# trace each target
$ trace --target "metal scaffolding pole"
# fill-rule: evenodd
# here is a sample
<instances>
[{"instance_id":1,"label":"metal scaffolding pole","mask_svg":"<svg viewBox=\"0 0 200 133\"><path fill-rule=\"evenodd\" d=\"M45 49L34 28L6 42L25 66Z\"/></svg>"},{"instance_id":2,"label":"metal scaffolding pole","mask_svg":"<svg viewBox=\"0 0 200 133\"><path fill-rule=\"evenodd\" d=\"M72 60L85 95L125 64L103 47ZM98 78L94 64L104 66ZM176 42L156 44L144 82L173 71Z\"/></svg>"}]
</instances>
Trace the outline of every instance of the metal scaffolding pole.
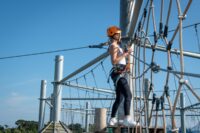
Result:
<instances>
[{"instance_id":1,"label":"metal scaffolding pole","mask_svg":"<svg viewBox=\"0 0 200 133\"><path fill-rule=\"evenodd\" d=\"M120 28L122 32L121 34L122 36L126 36L128 31L128 26L130 21L129 20L129 0L120 0ZM124 111L124 104L120 104L118 111L118 115L119 119L123 119ZM133 112L132 114L133 109L131 105L131 116L133 116ZM126 46L125 45L125 42L122 42L122 47ZM132 88L131 91L132 93ZM133 6L132 8L134 8Z\"/></svg>"},{"instance_id":2,"label":"metal scaffolding pole","mask_svg":"<svg viewBox=\"0 0 200 133\"><path fill-rule=\"evenodd\" d=\"M122 36L127 36L131 38L133 35L138 18L141 6L143 2L143 0L132 0L134 1L126 0L121 0L120 3L120 28L122 31ZM133 77L135 76L134 69L135 68L134 64L135 64L132 56L130 56L130 65L131 63L130 70L131 68L130 72L131 72ZM134 98L134 80L131 79L129 75L129 84L131 92ZM121 118L123 113L123 105L121 104L119 108L119 118ZM131 107L131 114L130 114L133 119L134 117L134 109L133 104L134 102L132 100ZM126 42L122 42L125 43L121 45L126 45ZM134 47L132 46L133 48L131 49L134 49ZM132 9L129 8L131 7Z\"/></svg>"},{"instance_id":3,"label":"metal scaffolding pole","mask_svg":"<svg viewBox=\"0 0 200 133\"><path fill-rule=\"evenodd\" d=\"M188 106L184 108L185 110L194 109L195 106L199 106L200 104L200 102L193 104Z\"/></svg>"},{"instance_id":4,"label":"metal scaffolding pole","mask_svg":"<svg viewBox=\"0 0 200 133\"><path fill-rule=\"evenodd\" d=\"M185 104L185 100L184 95L182 92L180 95L180 102L181 110L180 108L181 120L181 133L186 133L185 120L185 108L184 110Z\"/></svg>"},{"instance_id":5,"label":"metal scaffolding pole","mask_svg":"<svg viewBox=\"0 0 200 133\"><path fill-rule=\"evenodd\" d=\"M90 132L89 131L89 102L86 102L86 109L85 122L85 127L86 133Z\"/></svg>"},{"instance_id":6,"label":"metal scaffolding pole","mask_svg":"<svg viewBox=\"0 0 200 133\"><path fill-rule=\"evenodd\" d=\"M133 16L129 19L132 19L128 21L132 22L130 24L130 26L128 30L128 37L133 37L134 31L135 31L135 27L137 23L137 21L139 17L140 10L143 2L143 0L134 0L134 5L133 9L134 7Z\"/></svg>"},{"instance_id":7,"label":"metal scaffolding pole","mask_svg":"<svg viewBox=\"0 0 200 133\"><path fill-rule=\"evenodd\" d=\"M80 101L85 100L115 100L115 98L62 98L62 100L82 100Z\"/></svg>"},{"instance_id":8,"label":"metal scaffolding pole","mask_svg":"<svg viewBox=\"0 0 200 133\"><path fill-rule=\"evenodd\" d=\"M106 98L108 97L104 98L100 98L102 97L96 98L84 98L78 97L80 98L62 98L62 100L115 100L114 96L113 98ZM144 98L142 97L134 97L134 100L138 99L139 100L144 100ZM44 98L46 99L42 99L45 100L53 100L50 98ZM147 100L151 100L153 99L149 99ZM51 104L50 105L51 107Z\"/></svg>"},{"instance_id":9,"label":"metal scaffolding pole","mask_svg":"<svg viewBox=\"0 0 200 133\"><path fill-rule=\"evenodd\" d=\"M106 89L99 89L95 87L92 87L80 85L71 83L60 83L63 85L76 88L87 90L99 92L107 93L111 94L115 94L116 93L112 90Z\"/></svg>"},{"instance_id":10,"label":"metal scaffolding pole","mask_svg":"<svg viewBox=\"0 0 200 133\"><path fill-rule=\"evenodd\" d=\"M146 99L145 97L146 101L144 101L144 103L146 107L146 112L145 113L147 114L144 114L145 118L146 133L149 133L148 126L146 125L149 125L149 120L148 120L150 113L150 108L149 103L150 103L148 99L149 95L148 97L149 87L149 80L147 79L143 80L145 81L144 84L145 95Z\"/></svg>"},{"instance_id":11,"label":"metal scaffolding pole","mask_svg":"<svg viewBox=\"0 0 200 133\"><path fill-rule=\"evenodd\" d=\"M42 80L41 82L41 86L40 99L39 114L38 130L39 133L42 129L43 129L44 125L45 109L45 100L44 100L46 97L46 89L47 81L46 80Z\"/></svg>"},{"instance_id":12,"label":"metal scaffolding pole","mask_svg":"<svg viewBox=\"0 0 200 133\"><path fill-rule=\"evenodd\" d=\"M50 122L52 122L54 118L53 115L53 106L50 106ZM55 104L53 102L53 94L52 92L50 101L51 105Z\"/></svg>"},{"instance_id":13,"label":"metal scaffolding pole","mask_svg":"<svg viewBox=\"0 0 200 133\"><path fill-rule=\"evenodd\" d=\"M109 56L109 54L110 53L106 52L102 54L91 61L89 62L85 65L73 72L61 80L59 81L62 83L67 80L74 76L75 75L83 71L96 63L105 58Z\"/></svg>"},{"instance_id":14,"label":"metal scaffolding pole","mask_svg":"<svg viewBox=\"0 0 200 133\"><path fill-rule=\"evenodd\" d=\"M187 57L190 57L200 59L200 54L198 53L191 52L187 51L183 51L183 55ZM165 47L158 45L155 47L155 51L156 50L164 52L168 52L167 51L166 47ZM172 49L171 48L170 53L178 55L180 55L180 50L176 49ZM141 47L145 47L149 49L153 49L152 48L151 44L147 43L145 45L141 44L140 45Z\"/></svg>"},{"instance_id":15,"label":"metal scaffolding pole","mask_svg":"<svg viewBox=\"0 0 200 133\"><path fill-rule=\"evenodd\" d=\"M63 67L64 57L59 55L57 55L55 59L55 68L54 83L55 81L54 86L54 90L53 97L54 101L53 101L54 103L53 108L53 112L54 116L53 114L54 119L53 119L55 123L59 123L59 122L61 118L61 106L62 86L60 84L56 84L56 82L60 82L63 76Z\"/></svg>"}]
</instances>

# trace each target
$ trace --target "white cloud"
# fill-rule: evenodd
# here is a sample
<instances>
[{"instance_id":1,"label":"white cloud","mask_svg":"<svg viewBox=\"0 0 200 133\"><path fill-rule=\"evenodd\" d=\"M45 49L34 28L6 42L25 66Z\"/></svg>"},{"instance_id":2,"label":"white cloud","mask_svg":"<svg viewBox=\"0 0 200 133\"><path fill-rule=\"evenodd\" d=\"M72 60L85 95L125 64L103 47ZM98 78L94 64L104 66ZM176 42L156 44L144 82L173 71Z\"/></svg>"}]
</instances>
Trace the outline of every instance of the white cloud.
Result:
<instances>
[{"instance_id":1,"label":"white cloud","mask_svg":"<svg viewBox=\"0 0 200 133\"><path fill-rule=\"evenodd\" d=\"M11 96L15 96L13 97L18 96L18 93L16 92L11 92Z\"/></svg>"},{"instance_id":2,"label":"white cloud","mask_svg":"<svg viewBox=\"0 0 200 133\"><path fill-rule=\"evenodd\" d=\"M37 83L40 83L40 79L38 78L34 78L36 79L30 79L22 81L21 80L19 81L14 81L17 83L7 84L5 88L5 89L14 88L18 89L19 88L23 86Z\"/></svg>"},{"instance_id":3,"label":"white cloud","mask_svg":"<svg viewBox=\"0 0 200 133\"><path fill-rule=\"evenodd\" d=\"M0 111L0 119L1 117L0 123L4 123L9 125L14 126L14 122L19 119L33 120L37 120L38 116L39 101L37 97L32 96L28 95L23 95L17 92L11 91L9 97L3 100L2 107Z\"/></svg>"},{"instance_id":4,"label":"white cloud","mask_svg":"<svg viewBox=\"0 0 200 133\"><path fill-rule=\"evenodd\" d=\"M28 96L21 95L16 92L11 92L10 97L9 97L5 99L5 103L9 106L15 106L13 107L18 106L20 106L21 104L21 106L29 101L33 100L37 100L35 98Z\"/></svg>"}]
</instances>

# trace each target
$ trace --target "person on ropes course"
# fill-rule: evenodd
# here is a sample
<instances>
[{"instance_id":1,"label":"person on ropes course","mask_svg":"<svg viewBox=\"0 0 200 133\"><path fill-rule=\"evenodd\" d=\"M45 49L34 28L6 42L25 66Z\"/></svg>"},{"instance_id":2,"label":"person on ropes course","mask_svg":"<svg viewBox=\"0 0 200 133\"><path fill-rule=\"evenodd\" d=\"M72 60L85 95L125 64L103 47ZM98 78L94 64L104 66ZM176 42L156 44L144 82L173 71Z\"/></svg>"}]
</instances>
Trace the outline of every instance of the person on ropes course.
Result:
<instances>
[{"instance_id":1,"label":"person on ropes course","mask_svg":"<svg viewBox=\"0 0 200 133\"><path fill-rule=\"evenodd\" d=\"M130 63L128 66L126 62L126 57L128 57L132 50L131 48L127 48L129 49L126 51L122 51L124 50L120 47L121 37L121 29L116 26L112 26L107 29L107 36L109 37L110 41L109 49L109 53L111 57L111 62L113 66L110 72L110 75L114 83L115 87L116 94L116 98L112 108L111 118L108 125L113 126L117 124L116 114L119 106L123 99L124 99L124 109L125 117L124 115L123 125L128 126L132 126L136 125L136 122L131 119L130 114L130 108L131 104L132 96L128 82L126 78L125 77L127 71L129 71L130 67Z\"/></svg>"}]
</instances>

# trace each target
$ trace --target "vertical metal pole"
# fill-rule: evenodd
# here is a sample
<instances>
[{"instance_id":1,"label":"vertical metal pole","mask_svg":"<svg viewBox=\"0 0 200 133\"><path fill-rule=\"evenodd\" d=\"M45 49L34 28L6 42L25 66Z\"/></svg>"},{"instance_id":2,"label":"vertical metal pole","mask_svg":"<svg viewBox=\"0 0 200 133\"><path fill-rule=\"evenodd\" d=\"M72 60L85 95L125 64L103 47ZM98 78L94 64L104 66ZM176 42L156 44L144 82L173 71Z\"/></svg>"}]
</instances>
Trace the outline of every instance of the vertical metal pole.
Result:
<instances>
[{"instance_id":1,"label":"vertical metal pole","mask_svg":"<svg viewBox=\"0 0 200 133\"><path fill-rule=\"evenodd\" d=\"M59 123L59 122L61 118L61 103L62 89L61 85L56 83L56 82L60 82L58 81L62 80L63 76L63 67L64 57L59 55L57 55L55 59L55 68L54 83L55 81L54 86L54 92L53 96L54 102L53 108L55 109L53 109L54 113L53 111L54 121L55 123Z\"/></svg>"},{"instance_id":2,"label":"vertical metal pole","mask_svg":"<svg viewBox=\"0 0 200 133\"><path fill-rule=\"evenodd\" d=\"M135 90L135 80L132 79L132 77L135 77L135 70L134 72L135 66L135 62L132 55L131 57L130 55L129 59L130 57L130 73L132 73L132 76L129 75L129 84L133 99L132 97L132 101L131 103L130 114L133 119L134 117L134 102L135 92L134 94ZM134 54L134 50L133 51L131 54L133 55ZM132 49L135 49L134 48L133 46Z\"/></svg>"},{"instance_id":3,"label":"vertical metal pole","mask_svg":"<svg viewBox=\"0 0 200 133\"><path fill-rule=\"evenodd\" d=\"M89 133L89 102L86 102L86 111L85 124L86 133Z\"/></svg>"},{"instance_id":4,"label":"vertical metal pole","mask_svg":"<svg viewBox=\"0 0 200 133\"><path fill-rule=\"evenodd\" d=\"M52 106L50 108L50 122L52 122L54 117L53 116L53 94L51 94L51 101L50 102Z\"/></svg>"},{"instance_id":5,"label":"vertical metal pole","mask_svg":"<svg viewBox=\"0 0 200 133\"><path fill-rule=\"evenodd\" d=\"M129 24L132 24L130 19L130 14L132 9L130 11L130 4L131 4L129 0L121 0L120 3L120 28L122 31L122 36L124 36L131 35L128 37L132 37L133 36L129 33L127 32L131 32L130 31L129 27L133 27ZM130 75L128 78L130 80L128 80L130 88L133 98L134 100L134 87L135 89L134 84L135 86L134 79L133 81ZM135 68L133 58L132 56L128 57L130 58L130 72L132 73L132 77L134 77L135 76L134 69ZM130 115L133 119L134 117L134 103L132 99L130 111ZM123 104L121 104L119 108L119 119L123 117L121 116L124 114L123 109ZM133 2L132 8L136 8L135 7L135 0ZM134 50L134 46L132 46L133 51L132 53L133 55ZM123 46L127 45L126 44L126 42L124 42ZM130 29L132 30L135 28ZM131 33L133 33L132 31Z\"/></svg>"},{"instance_id":6,"label":"vertical metal pole","mask_svg":"<svg viewBox=\"0 0 200 133\"><path fill-rule=\"evenodd\" d=\"M44 100L46 97L46 87L47 81L46 80L42 80L41 82L41 86L40 99L39 114L39 119L38 128L38 132L40 132L44 126L44 119L45 115L44 117L45 113L45 100Z\"/></svg>"},{"instance_id":7,"label":"vertical metal pole","mask_svg":"<svg viewBox=\"0 0 200 133\"><path fill-rule=\"evenodd\" d=\"M120 28L122 31L122 36L126 36L128 31L128 26L130 22L128 15L129 15L129 0L120 0Z\"/></svg>"},{"instance_id":8,"label":"vertical metal pole","mask_svg":"<svg viewBox=\"0 0 200 133\"><path fill-rule=\"evenodd\" d=\"M145 114L146 112L145 117L145 119L146 133L149 133L148 127L149 123L149 118L148 120L149 116L150 112L149 114L150 111L149 108L150 110L149 105L149 100L148 102L149 96L148 97L149 87L149 81L150 80L146 79L144 81L145 97L146 101L144 101L146 107Z\"/></svg>"},{"instance_id":9,"label":"vertical metal pole","mask_svg":"<svg viewBox=\"0 0 200 133\"><path fill-rule=\"evenodd\" d=\"M184 95L182 92L180 95L180 102L181 110L180 108L181 120L181 133L186 133L185 122L185 109L184 111L185 105L185 100Z\"/></svg>"},{"instance_id":10,"label":"vertical metal pole","mask_svg":"<svg viewBox=\"0 0 200 133\"><path fill-rule=\"evenodd\" d=\"M122 34L120 35L124 36L128 35L127 34L129 22L128 16L129 12L129 3L128 1L130 0L120 0L120 29L122 30ZM124 104L120 104L118 111L118 115L119 119L123 119L124 117ZM133 115L132 111L133 113L132 105L130 110L131 116L133 116L132 113ZM123 41L122 47L125 47L125 43ZM131 87L130 83L129 82L130 87ZM132 89L130 88L131 90L132 93Z\"/></svg>"}]
</instances>

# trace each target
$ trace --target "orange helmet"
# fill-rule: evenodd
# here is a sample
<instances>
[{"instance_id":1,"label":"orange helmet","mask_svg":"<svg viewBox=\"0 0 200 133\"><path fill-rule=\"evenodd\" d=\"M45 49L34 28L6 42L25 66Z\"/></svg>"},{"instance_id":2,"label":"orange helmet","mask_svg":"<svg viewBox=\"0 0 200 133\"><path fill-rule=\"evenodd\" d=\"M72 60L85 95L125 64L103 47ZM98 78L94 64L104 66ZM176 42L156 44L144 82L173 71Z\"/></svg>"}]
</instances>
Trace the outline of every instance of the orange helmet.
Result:
<instances>
[{"instance_id":1,"label":"orange helmet","mask_svg":"<svg viewBox=\"0 0 200 133\"><path fill-rule=\"evenodd\" d=\"M117 26L112 26L108 28L107 31L107 35L108 37L112 37L113 35L117 33L121 33L120 27L119 29Z\"/></svg>"}]
</instances>

